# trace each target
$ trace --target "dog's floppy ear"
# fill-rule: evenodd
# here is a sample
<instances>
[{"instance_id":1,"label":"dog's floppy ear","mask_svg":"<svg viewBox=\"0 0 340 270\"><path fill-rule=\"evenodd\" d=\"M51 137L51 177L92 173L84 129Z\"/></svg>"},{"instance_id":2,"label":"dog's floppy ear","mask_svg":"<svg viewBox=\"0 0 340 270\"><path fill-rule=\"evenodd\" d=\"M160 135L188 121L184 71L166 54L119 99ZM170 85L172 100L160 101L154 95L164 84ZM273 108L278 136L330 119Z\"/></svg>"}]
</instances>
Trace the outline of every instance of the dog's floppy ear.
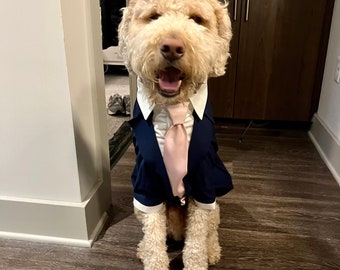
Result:
<instances>
[{"instance_id":1,"label":"dog's floppy ear","mask_svg":"<svg viewBox=\"0 0 340 270\"><path fill-rule=\"evenodd\" d=\"M131 0L129 6L125 8L124 7L121 11L123 12L122 20L119 25L118 27L119 49L120 52L123 57L125 66L126 66L130 73L132 71L131 68L127 46L128 48L129 32L130 23L132 19L132 8L134 4L136 1Z\"/></svg>"},{"instance_id":2,"label":"dog's floppy ear","mask_svg":"<svg viewBox=\"0 0 340 270\"><path fill-rule=\"evenodd\" d=\"M232 32L231 23L227 8L228 4L224 4L216 3L215 12L216 19L217 21L217 25L218 35L221 37L222 41L220 44L220 48L219 55L211 73L210 76L215 77L222 76L225 72L225 68L227 61L230 56L229 51L230 43L232 36Z\"/></svg>"}]
</instances>

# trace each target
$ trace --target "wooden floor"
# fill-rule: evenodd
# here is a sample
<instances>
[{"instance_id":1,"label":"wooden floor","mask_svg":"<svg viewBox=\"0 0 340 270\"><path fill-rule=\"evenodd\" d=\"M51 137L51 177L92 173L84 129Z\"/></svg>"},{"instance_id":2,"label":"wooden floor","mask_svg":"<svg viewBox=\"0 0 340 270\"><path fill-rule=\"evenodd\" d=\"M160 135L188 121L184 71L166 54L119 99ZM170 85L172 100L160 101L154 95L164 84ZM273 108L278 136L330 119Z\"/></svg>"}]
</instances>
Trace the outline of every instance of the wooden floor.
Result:
<instances>
[{"instance_id":1,"label":"wooden floor","mask_svg":"<svg viewBox=\"0 0 340 270\"><path fill-rule=\"evenodd\" d=\"M226 196L220 199L221 211L220 241L223 249L221 263L209 269L340 269L340 188L320 158L310 140L306 131L294 129L261 128L251 127L240 145L238 139L243 127L232 124L217 125L217 136L220 147L220 154L233 176L234 190ZM113 269L140 270L144 268L135 255L136 246L142 236L141 228L132 213L132 190L130 184L130 176L134 160L134 153L131 146L112 170L112 184L113 206L110 211L111 221L91 249L6 240L0 240L0 269ZM180 250L170 252L172 270L182 268Z\"/></svg>"}]
</instances>

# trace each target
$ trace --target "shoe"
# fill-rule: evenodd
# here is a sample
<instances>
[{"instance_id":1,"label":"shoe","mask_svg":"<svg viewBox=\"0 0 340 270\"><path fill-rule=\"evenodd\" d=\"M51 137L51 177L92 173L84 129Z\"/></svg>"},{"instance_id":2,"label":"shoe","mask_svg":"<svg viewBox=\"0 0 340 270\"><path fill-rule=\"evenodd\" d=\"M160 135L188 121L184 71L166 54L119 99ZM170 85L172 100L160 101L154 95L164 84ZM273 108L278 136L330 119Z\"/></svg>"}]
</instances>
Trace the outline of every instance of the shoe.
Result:
<instances>
[{"instance_id":1,"label":"shoe","mask_svg":"<svg viewBox=\"0 0 340 270\"><path fill-rule=\"evenodd\" d=\"M130 97L129 95L125 95L123 98L123 102L125 110L126 115L130 115Z\"/></svg>"},{"instance_id":2,"label":"shoe","mask_svg":"<svg viewBox=\"0 0 340 270\"><path fill-rule=\"evenodd\" d=\"M114 94L116 95L110 96L108 104L108 108L107 109L109 115L125 114L126 113L123 101L123 98L118 94Z\"/></svg>"}]
</instances>

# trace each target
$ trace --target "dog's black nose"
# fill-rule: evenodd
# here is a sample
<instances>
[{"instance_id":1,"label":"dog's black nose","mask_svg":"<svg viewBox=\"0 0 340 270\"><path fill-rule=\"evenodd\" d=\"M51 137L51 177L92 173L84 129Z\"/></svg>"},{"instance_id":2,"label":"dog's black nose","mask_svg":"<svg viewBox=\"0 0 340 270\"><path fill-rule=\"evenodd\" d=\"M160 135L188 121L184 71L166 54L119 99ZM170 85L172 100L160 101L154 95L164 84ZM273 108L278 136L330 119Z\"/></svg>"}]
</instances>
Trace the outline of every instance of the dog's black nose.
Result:
<instances>
[{"instance_id":1,"label":"dog's black nose","mask_svg":"<svg viewBox=\"0 0 340 270\"><path fill-rule=\"evenodd\" d=\"M185 51L184 45L182 41L178 39L172 38L167 38L169 39L165 39L161 45L160 51L164 58L170 61L174 61L179 59L184 55Z\"/></svg>"}]
</instances>

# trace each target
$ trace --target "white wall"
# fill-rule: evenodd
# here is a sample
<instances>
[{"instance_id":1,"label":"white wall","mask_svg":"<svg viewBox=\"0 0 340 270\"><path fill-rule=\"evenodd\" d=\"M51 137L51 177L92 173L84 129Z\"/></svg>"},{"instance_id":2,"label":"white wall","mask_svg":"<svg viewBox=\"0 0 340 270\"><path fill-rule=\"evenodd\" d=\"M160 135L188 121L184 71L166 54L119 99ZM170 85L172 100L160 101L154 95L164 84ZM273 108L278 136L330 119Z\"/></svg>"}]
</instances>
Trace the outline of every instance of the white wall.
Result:
<instances>
[{"instance_id":1,"label":"white wall","mask_svg":"<svg viewBox=\"0 0 340 270\"><path fill-rule=\"evenodd\" d=\"M340 0L335 0L334 12L333 13L332 24L327 55L324 76L318 112L319 117L320 117L340 142L340 84L337 84L334 79L337 57L340 57Z\"/></svg>"},{"instance_id":2,"label":"white wall","mask_svg":"<svg viewBox=\"0 0 340 270\"><path fill-rule=\"evenodd\" d=\"M105 213L111 201L108 147L106 127L104 84L101 44L99 1L87 0L28 0L26 1L1 1L0 6L0 31L1 35L0 52L0 207L0 236L35 239L43 238L47 241L62 242L72 239L82 241L93 240L93 235L105 218Z\"/></svg>"},{"instance_id":3,"label":"white wall","mask_svg":"<svg viewBox=\"0 0 340 270\"><path fill-rule=\"evenodd\" d=\"M334 79L337 60L340 55L340 0L335 0L335 4L333 12L332 22L328 48L322 87L318 111L314 118L310 134L312 140L328 167L340 185L340 84L337 84Z\"/></svg>"},{"instance_id":4,"label":"white wall","mask_svg":"<svg viewBox=\"0 0 340 270\"><path fill-rule=\"evenodd\" d=\"M0 32L2 36L0 48L0 140L1 144L0 159L0 195L44 199L72 201L80 201L79 185L72 180L78 177L71 109L70 95L69 91L60 4L57 0L51 1L36 0L32 1L8 1L0 3Z\"/></svg>"}]
</instances>

